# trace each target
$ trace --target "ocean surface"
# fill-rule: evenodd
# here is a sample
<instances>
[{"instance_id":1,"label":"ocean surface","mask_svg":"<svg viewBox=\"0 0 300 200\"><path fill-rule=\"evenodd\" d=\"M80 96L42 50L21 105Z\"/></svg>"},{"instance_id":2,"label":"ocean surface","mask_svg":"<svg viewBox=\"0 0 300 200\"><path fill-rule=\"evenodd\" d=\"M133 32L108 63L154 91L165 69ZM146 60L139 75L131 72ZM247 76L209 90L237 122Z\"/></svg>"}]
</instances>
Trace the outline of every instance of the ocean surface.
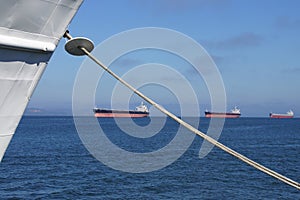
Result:
<instances>
[{"instance_id":1,"label":"ocean surface","mask_svg":"<svg viewBox=\"0 0 300 200\"><path fill-rule=\"evenodd\" d=\"M173 163L161 169L145 173L131 173L113 169L94 158L83 144L76 130L73 117L34 117L24 116L0 165L0 199L300 199L300 191L255 169L232 156L215 147L205 158L199 158L199 150L203 141L200 137L195 137L192 143L182 156ZM219 141L227 146L248 157L300 183L300 119L238 118L240 119L227 119ZM163 127L156 135L146 139L138 139L123 132L113 119L99 119L99 123L111 141L127 151L135 151L140 153L154 151L167 145L175 136L179 126L169 118ZM205 132L209 123L209 119L201 118L199 129ZM135 119L135 123L142 127L149 123L150 118Z\"/></svg>"}]
</instances>

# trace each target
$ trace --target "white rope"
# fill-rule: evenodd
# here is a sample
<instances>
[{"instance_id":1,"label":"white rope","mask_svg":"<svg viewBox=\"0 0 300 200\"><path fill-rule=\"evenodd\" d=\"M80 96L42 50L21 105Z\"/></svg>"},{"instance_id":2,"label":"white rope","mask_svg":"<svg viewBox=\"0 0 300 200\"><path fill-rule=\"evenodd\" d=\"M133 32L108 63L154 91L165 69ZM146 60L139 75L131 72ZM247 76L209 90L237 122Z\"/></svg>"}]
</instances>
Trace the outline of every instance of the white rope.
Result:
<instances>
[{"instance_id":1,"label":"white rope","mask_svg":"<svg viewBox=\"0 0 300 200\"><path fill-rule=\"evenodd\" d=\"M300 190L300 185L299 183L280 174L256 162L237 152L219 142L207 135L192 126L179 118L167 110L162 107L151 99L146 96L133 87L124 80L117 75L102 63L83 47L77 47L80 49L91 59L102 68L123 84L131 90L150 104L183 126L192 132L198 135L212 144L218 147L224 151L230 154L246 163L263 172L275 178ZM68 33L67 38L71 40L71 37Z\"/></svg>"}]
</instances>

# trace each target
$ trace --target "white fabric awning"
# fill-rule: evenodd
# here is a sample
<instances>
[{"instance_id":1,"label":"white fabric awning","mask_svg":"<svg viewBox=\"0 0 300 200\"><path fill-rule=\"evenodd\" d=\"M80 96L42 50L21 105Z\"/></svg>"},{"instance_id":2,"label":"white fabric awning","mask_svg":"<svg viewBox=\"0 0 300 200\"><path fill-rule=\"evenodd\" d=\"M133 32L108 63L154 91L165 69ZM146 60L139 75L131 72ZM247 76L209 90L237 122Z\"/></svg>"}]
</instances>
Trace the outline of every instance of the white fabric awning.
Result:
<instances>
[{"instance_id":1,"label":"white fabric awning","mask_svg":"<svg viewBox=\"0 0 300 200\"><path fill-rule=\"evenodd\" d=\"M67 27L83 1L84 0L0 0L0 85L0 162L16 129L27 105L32 93L41 77L49 60L59 41L65 32Z\"/></svg>"}]
</instances>

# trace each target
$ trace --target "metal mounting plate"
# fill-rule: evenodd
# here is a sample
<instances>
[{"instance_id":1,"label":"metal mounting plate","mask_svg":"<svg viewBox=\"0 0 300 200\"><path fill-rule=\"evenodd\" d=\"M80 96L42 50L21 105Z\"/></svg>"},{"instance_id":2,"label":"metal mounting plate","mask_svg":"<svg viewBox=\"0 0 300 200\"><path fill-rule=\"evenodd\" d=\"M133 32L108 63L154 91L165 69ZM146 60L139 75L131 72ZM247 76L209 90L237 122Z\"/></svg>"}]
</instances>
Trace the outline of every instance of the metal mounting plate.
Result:
<instances>
[{"instance_id":1,"label":"metal mounting plate","mask_svg":"<svg viewBox=\"0 0 300 200\"><path fill-rule=\"evenodd\" d=\"M79 56L85 55L85 53L79 48L81 47L85 48L88 52L90 52L94 49L94 45L92 41L87 38L81 37L76 37L76 38L69 39L65 45L65 49L68 53L72 55Z\"/></svg>"}]
</instances>

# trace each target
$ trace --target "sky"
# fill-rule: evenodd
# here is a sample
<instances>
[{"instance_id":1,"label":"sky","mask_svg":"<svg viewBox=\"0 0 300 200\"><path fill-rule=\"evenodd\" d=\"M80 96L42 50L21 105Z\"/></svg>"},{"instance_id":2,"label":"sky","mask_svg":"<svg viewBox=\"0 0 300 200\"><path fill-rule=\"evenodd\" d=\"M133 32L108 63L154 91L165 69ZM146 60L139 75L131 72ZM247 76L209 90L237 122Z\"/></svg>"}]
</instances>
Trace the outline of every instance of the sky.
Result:
<instances>
[{"instance_id":1,"label":"sky","mask_svg":"<svg viewBox=\"0 0 300 200\"><path fill-rule=\"evenodd\" d=\"M269 112L285 113L291 108L294 112L296 117L300 115L300 95L299 91L300 81L300 15L299 11L300 1L294 0L266 0L260 1L256 0L248 1L226 0L124 0L97 1L85 0L68 28L72 36L83 36L91 39L96 47L103 42L115 35L133 29L147 27L156 27L170 29L186 35L201 45L213 60L222 78L226 93L226 104L228 110L237 105L240 109L243 117L268 117ZM181 58L170 53L157 50L145 49L140 51L134 51L122 56L111 64L110 68L120 75L126 75L137 66L153 63L158 63L172 68L181 75L185 77L193 89L198 100L198 105L189 101L188 95L176 93L173 88L167 88L168 83L176 82L180 91L183 84L170 74L159 71L153 73L156 75L146 75L136 74L140 82L144 80L150 81L148 77L155 77L154 83L146 85L140 88L145 94L150 96L160 104L177 114L180 112L180 106L186 108L190 112L198 106L203 117L204 109L211 109L211 103L210 96L202 76L196 75L191 65ZM73 89L77 74L86 58L71 56L63 50L66 39L62 39L51 59L29 103L28 108L35 108L49 114L71 114L72 100ZM95 106L104 107L111 107L112 91L117 83L107 75L103 75L96 92L95 99ZM116 100L115 106L121 108L125 106L133 107L142 100L132 94L128 104L126 98L122 96ZM164 80L165 85L155 84L155 80ZM174 46L181 46L180 42L174 41ZM185 96L178 100L178 96ZM123 101L129 105L122 105ZM122 44L118 45L122 48Z\"/></svg>"}]
</instances>

